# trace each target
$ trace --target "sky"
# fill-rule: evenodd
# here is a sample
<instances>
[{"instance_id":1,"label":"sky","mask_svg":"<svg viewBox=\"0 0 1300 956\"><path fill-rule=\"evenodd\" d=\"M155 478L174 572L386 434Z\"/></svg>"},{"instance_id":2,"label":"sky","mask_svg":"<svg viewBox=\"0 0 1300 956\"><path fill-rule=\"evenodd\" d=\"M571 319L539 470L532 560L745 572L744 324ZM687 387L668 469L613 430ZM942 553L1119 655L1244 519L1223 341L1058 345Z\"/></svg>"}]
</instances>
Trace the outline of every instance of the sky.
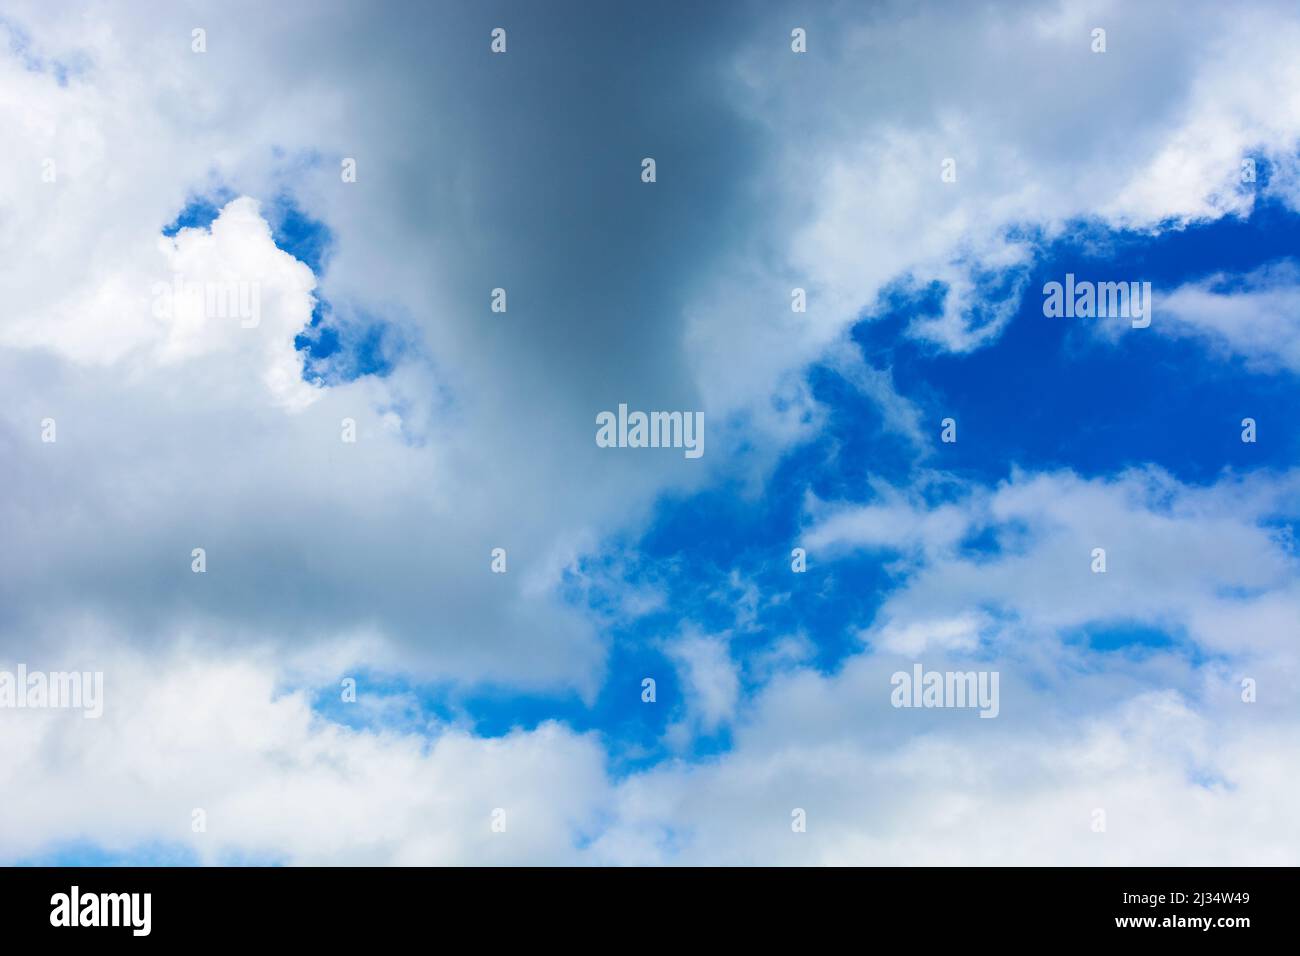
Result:
<instances>
[{"instance_id":1,"label":"sky","mask_svg":"<svg viewBox=\"0 0 1300 956\"><path fill-rule=\"evenodd\" d=\"M1300 263L1300 11L1285 2L726 3L40 3L15 0L0 23L0 807L0 863L98 865L1294 865L1300 861L1300 552ZM705 449L601 447L596 416L620 408L702 415ZM23 672L102 674L102 711L5 705L4 679ZM1066 281L1150 288L1147 315L1049 316L1046 289ZM915 671L996 678L996 706L903 706L895 689ZM234 288L230 311L203 297Z\"/></svg>"}]
</instances>

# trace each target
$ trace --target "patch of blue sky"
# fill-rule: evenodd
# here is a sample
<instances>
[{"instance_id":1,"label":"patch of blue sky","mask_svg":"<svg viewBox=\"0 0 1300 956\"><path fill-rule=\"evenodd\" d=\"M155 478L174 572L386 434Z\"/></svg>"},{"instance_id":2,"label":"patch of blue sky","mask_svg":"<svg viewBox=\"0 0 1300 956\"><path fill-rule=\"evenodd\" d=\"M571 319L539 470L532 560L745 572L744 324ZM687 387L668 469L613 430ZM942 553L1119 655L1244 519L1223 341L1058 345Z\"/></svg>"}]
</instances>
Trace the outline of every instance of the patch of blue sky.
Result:
<instances>
[{"instance_id":1,"label":"patch of blue sky","mask_svg":"<svg viewBox=\"0 0 1300 956\"><path fill-rule=\"evenodd\" d=\"M323 275L335 241L334 234L325 223L310 216L301 208L290 193L278 193L271 201L262 204L262 213L270 225L275 243L278 247L309 266L318 278Z\"/></svg>"},{"instance_id":2,"label":"patch of blue sky","mask_svg":"<svg viewBox=\"0 0 1300 956\"><path fill-rule=\"evenodd\" d=\"M818 365L808 371L808 380L813 396L826 409L826 420L821 434L811 443L792 452L778 469L772 480L786 482L781 491L787 504L800 507L805 488L822 500L860 500L864 494L867 478L872 477L896 484L906 483L915 463L916 451L910 437L888 430L878 404L831 368ZM872 362L868 363L881 367L889 362ZM793 521L794 515L786 515L786 521Z\"/></svg>"},{"instance_id":3,"label":"patch of blue sky","mask_svg":"<svg viewBox=\"0 0 1300 956\"><path fill-rule=\"evenodd\" d=\"M317 303L308 326L295 339L295 348L303 354L303 378L316 385L335 385L367 375L382 377L390 373L403 349L402 340L394 326L363 310L350 310L348 320L340 320L332 303L318 295Z\"/></svg>"},{"instance_id":4,"label":"patch of blue sky","mask_svg":"<svg viewBox=\"0 0 1300 956\"><path fill-rule=\"evenodd\" d=\"M1031 529L1023 521L1008 521L972 527L956 544L956 555L962 559L976 563L996 560L1004 556L1024 553L1031 540Z\"/></svg>"},{"instance_id":5,"label":"patch of blue sky","mask_svg":"<svg viewBox=\"0 0 1300 956\"><path fill-rule=\"evenodd\" d=\"M1229 779L1214 771L1200 766L1187 772L1186 781L1204 790L1233 792L1237 789L1237 784Z\"/></svg>"},{"instance_id":6,"label":"patch of blue sky","mask_svg":"<svg viewBox=\"0 0 1300 956\"><path fill-rule=\"evenodd\" d=\"M1086 227L1044 249L1031 272L1017 315L994 344L965 355L941 353L904 335L912 317L938 314L943 302L941 284L890 288L873 317L856 325L852 335L870 362L891 365L897 390L922 408L925 421L937 437L940 419L950 416L958 421L958 442L935 445L936 456L926 463L987 484L1005 478L1013 465L1036 470L1070 468L1086 476L1110 474L1127 467L1155 464L1187 482L1209 483L1228 468L1239 471L1293 465L1300 450L1300 429L1293 414L1298 384L1292 373L1255 371L1239 361L1213 356L1196 340L1166 337L1153 329L1125 329L1113 344L1094 334L1091 323L1127 320L1046 318L1042 312L1042 285L1073 272L1079 280L1153 282L1156 324L1160 321L1159 293L1222 271L1245 272L1292 254L1300 245L1300 216L1265 201L1249 219L1229 218L1158 235L1111 234L1103 244ZM1241 419L1254 417L1271 435L1254 444L1240 442ZM887 472L891 464L875 456L875 466Z\"/></svg>"},{"instance_id":7,"label":"patch of blue sky","mask_svg":"<svg viewBox=\"0 0 1300 956\"><path fill-rule=\"evenodd\" d=\"M327 386L344 383L366 375L384 376L390 373L402 349L401 340L393 326L366 310L336 305L327 298L318 285L315 304L309 325L295 338L295 348L303 354L303 378L314 384ZM335 243L335 236L325 223L310 216L289 193L281 193L263 207L277 246L308 266L319 279L325 275Z\"/></svg>"},{"instance_id":8,"label":"patch of blue sky","mask_svg":"<svg viewBox=\"0 0 1300 956\"><path fill-rule=\"evenodd\" d=\"M670 724L686 716L685 698L675 667L658 640L645 637L654 629L654 622L646 621L639 626L614 633L606 671L608 678L590 705L575 692L551 693L521 693L518 688L493 685L461 686L449 683L419 683L402 676L360 669L346 675L356 680L356 702L344 702L340 682L316 689L312 696L313 711L323 718L357 730L386 730L423 735L431 742L448 728L460 728L481 737L502 737L516 730L531 731L544 722L559 721L578 732L598 731L608 751L610 773L618 778L677 754L697 758L729 749L731 740L727 727L692 741L685 752L668 749L663 737ZM652 677L656 682L656 701L649 703L642 700L642 677ZM666 614L662 620L675 625L681 622Z\"/></svg>"},{"instance_id":9,"label":"patch of blue sky","mask_svg":"<svg viewBox=\"0 0 1300 956\"><path fill-rule=\"evenodd\" d=\"M325 719L355 730L389 730L401 732L431 732L439 726L457 723L458 715L447 694L419 687L408 679L392 676L363 667L351 670L332 685L311 689L312 712ZM355 682L345 688L344 682L349 680Z\"/></svg>"},{"instance_id":10,"label":"patch of blue sky","mask_svg":"<svg viewBox=\"0 0 1300 956\"><path fill-rule=\"evenodd\" d=\"M1288 554L1294 557L1300 557L1300 501L1292 501L1289 513L1270 517L1261 522L1261 526L1267 529L1276 543Z\"/></svg>"},{"instance_id":11,"label":"patch of blue sky","mask_svg":"<svg viewBox=\"0 0 1300 956\"><path fill-rule=\"evenodd\" d=\"M1139 622L1114 623L1109 622L1089 625L1064 634L1063 638L1067 644L1079 644L1099 652L1110 652L1121 651L1141 654L1155 650L1168 650L1177 644L1176 637L1163 629Z\"/></svg>"},{"instance_id":12,"label":"patch of blue sky","mask_svg":"<svg viewBox=\"0 0 1300 956\"><path fill-rule=\"evenodd\" d=\"M1116 657L1136 663L1157 658L1179 659L1188 669L1190 674L1209 664L1230 665L1233 659L1229 653L1207 650L1199 645L1180 627L1165 627L1142 620L1107 620L1091 622L1060 634L1063 643L1082 652L1084 667L1109 668ZM1198 693L1197 688L1189 685L1183 689L1190 694Z\"/></svg>"},{"instance_id":13,"label":"patch of blue sky","mask_svg":"<svg viewBox=\"0 0 1300 956\"><path fill-rule=\"evenodd\" d=\"M208 193L192 195L174 219L163 228L162 232L164 236L172 237L179 233L182 228L208 229L227 203L236 197L235 193L226 186L218 186Z\"/></svg>"},{"instance_id":14,"label":"patch of blue sky","mask_svg":"<svg viewBox=\"0 0 1300 956\"><path fill-rule=\"evenodd\" d=\"M503 737L516 730L531 731L546 721L560 721L577 732L598 731L610 749L611 773L623 774L663 758L666 753L660 742L672 708L641 703L641 674L658 678L660 693L670 700L677 693L670 663L654 648L630 646L616 642L611 654L608 672L611 677L590 707L575 693L522 693L517 689L492 685L460 686L448 683L420 683L401 676L360 669L346 675L356 680L356 702L344 702L340 683L316 689L312 696L313 711L321 717L359 731L392 731L422 735L431 742L448 729L461 729L481 737Z\"/></svg>"},{"instance_id":15,"label":"patch of blue sky","mask_svg":"<svg viewBox=\"0 0 1300 956\"><path fill-rule=\"evenodd\" d=\"M785 458L771 479L771 494L759 499L748 499L735 488L722 486L665 507L652 529L638 544L639 564L654 568L656 585L666 590L665 611L647 616L635 625L670 637L679 631L684 617L708 634L733 630L733 653L745 654L768 649L775 641L802 632L817 634L816 655L808 664L829 671L846 655L860 648L854 625L870 618L896 581L878 555L846 554L831 562L809 554L806 572L797 575L792 569L792 550L798 542L803 501L803 488L825 460L823 444L835 440L826 435ZM737 600L748 586L759 596L753 607L737 614Z\"/></svg>"},{"instance_id":16,"label":"patch of blue sky","mask_svg":"<svg viewBox=\"0 0 1300 956\"><path fill-rule=\"evenodd\" d=\"M77 840L47 847L37 854L16 861L15 866L50 867L73 866L97 867L152 866L198 866L200 861L196 853L186 845L174 843L147 842L124 849L109 849L89 840Z\"/></svg>"}]
</instances>

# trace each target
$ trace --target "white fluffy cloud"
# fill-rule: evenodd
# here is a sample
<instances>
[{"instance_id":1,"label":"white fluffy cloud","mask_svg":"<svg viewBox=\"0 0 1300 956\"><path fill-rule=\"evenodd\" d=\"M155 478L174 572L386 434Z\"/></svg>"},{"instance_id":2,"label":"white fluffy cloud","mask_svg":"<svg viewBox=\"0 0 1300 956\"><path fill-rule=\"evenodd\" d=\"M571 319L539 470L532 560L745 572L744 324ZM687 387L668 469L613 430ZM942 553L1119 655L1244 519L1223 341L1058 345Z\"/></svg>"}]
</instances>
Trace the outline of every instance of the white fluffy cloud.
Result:
<instances>
[{"instance_id":1,"label":"white fluffy cloud","mask_svg":"<svg viewBox=\"0 0 1300 956\"><path fill-rule=\"evenodd\" d=\"M276 405L299 411L320 397L318 391L303 380L302 358L294 349L294 338L311 320L315 279L309 267L277 248L257 202L245 197L230 202L208 229L183 229L173 238L158 237L152 255L144 254L94 287L73 288L69 297L19 314L0 331L5 346L22 349L48 349L79 364L115 365L126 374L181 365L191 387L212 399L215 393L246 390L263 385ZM221 361L193 362L188 361L221 352Z\"/></svg>"},{"instance_id":2,"label":"white fluffy cloud","mask_svg":"<svg viewBox=\"0 0 1300 956\"><path fill-rule=\"evenodd\" d=\"M1220 689L1224 704L1208 714L1174 692L1145 692L1076 722L1051 716L1027 694L1015 703L1034 707L1030 720L1017 720L1014 733L1005 725L1007 692L999 720L979 720L972 712L942 712L947 719L918 733L916 712L887 707L891 665L857 659L832 680L803 672L771 688L760 701L758 722L738 734L735 750L705 767L665 767L627 781L617 790L618 824L604 832L591 850L598 860L643 863L889 865L1294 865L1300 833L1290 810L1298 723L1256 720L1228 686ZM790 829L795 808L806 812L807 832ZM1092 829L1103 818L1105 832Z\"/></svg>"},{"instance_id":3,"label":"white fluffy cloud","mask_svg":"<svg viewBox=\"0 0 1300 956\"><path fill-rule=\"evenodd\" d=\"M98 660L105 670L105 715L93 721L74 711L17 711L5 714L6 730L0 737L0 784L7 810L0 836L0 857L13 861L68 841L88 840L111 851L132 851L145 844L186 847L205 863L239 860L309 864L391 864L402 865L575 862L575 838L607 796L603 751L596 739L552 723L494 739L478 739L457 728L439 727L433 740L423 734L351 729L315 716L305 692L278 687L276 657L254 653L212 657L200 649L183 647L155 657L106 649ZM505 832L492 831L493 812L504 809ZM204 811L206 830L194 832L194 810Z\"/></svg>"},{"instance_id":4,"label":"white fluffy cloud","mask_svg":"<svg viewBox=\"0 0 1300 956\"><path fill-rule=\"evenodd\" d=\"M1159 320L1152 326L1165 335L1196 338L1223 357L1241 358L1254 370L1269 372L1281 370L1300 374L1300 273L1291 262L1281 262L1243 276L1217 275L1179 287L1158 300Z\"/></svg>"},{"instance_id":5,"label":"white fluffy cloud","mask_svg":"<svg viewBox=\"0 0 1300 956\"><path fill-rule=\"evenodd\" d=\"M1281 601L1300 617L1295 546L1285 528L1297 517L1296 494L1300 479L1296 473L1226 477L1209 487L1190 487L1154 469L1127 472L1112 479L1086 480L1072 474L1017 474L994 489L968 488L960 500L931 507L888 491L882 503L840 508L814 502L815 518L804 539L812 552L864 548L898 552L908 579L882 606L880 636L887 639L910 632L918 622L954 621L981 607L1014 615L1014 627L1053 635L1092 622L1122 625L1136 622L1185 632L1191 640L1216 653L1285 653L1289 639L1283 627L1244 629L1229 622L1253 619ZM992 555L961 547L964 541L989 532L997 538L997 551ZM1105 550L1106 573L1093 573L1094 549Z\"/></svg>"}]
</instances>

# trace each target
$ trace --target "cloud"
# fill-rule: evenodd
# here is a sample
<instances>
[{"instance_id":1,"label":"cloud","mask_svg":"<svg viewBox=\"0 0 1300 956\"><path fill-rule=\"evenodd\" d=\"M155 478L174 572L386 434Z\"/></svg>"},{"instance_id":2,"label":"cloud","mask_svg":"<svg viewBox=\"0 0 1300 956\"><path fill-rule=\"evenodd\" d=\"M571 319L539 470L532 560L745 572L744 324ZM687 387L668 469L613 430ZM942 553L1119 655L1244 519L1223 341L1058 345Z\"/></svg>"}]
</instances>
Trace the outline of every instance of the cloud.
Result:
<instances>
[{"instance_id":1,"label":"cloud","mask_svg":"<svg viewBox=\"0 0 1300 956\"><path fill-rule=\"evenodd\" d=\"M1038 865L1294 865L1300 834L1288 809L1296 723L1264 724L1243 717L1248 706L1237 702L1209 714L1196 711L1177 692L1143 692L1079 724L1060 721L1041 711L1042 699L1020 702L1036 709L1010 734L995 720L980 720L970 713L944 712L953 719L924 733L909 733L912 711L881 709L888 692L888 670L857 661L835 680L802 674L764 695L761 723L740 731L735 749L706 767L662 767L619 785L617 821L592 846L591 857L608 862L744 865ZM806 811L807 833L791 832L791 812ZM872 727L888 727L896 738L886 741Z\"/></svg>"},{"instance_id":2,"label":"cloud","mask_svg":"<svg viewBox=\"0 0 1300 956\"><path fill-rule=\"evenodd\" d=\"M1165 335L1198 339L1220 356L1243 359L1251 369L1263 372L1285 371L1300 373L1300 272L1290 260L1284 260L1243 275L1216 274L1201 280L1183 285L1157 300L1159 319L1152 326Z\"/></svg>"},{"instance_id":3,"label":"cloud","mask_svg":"<svg viewBox=\"0 0 1300 956\"><path fill-rule=\"evenodd\" d=\"M1184 484L1156 468L1089 480L1068 472L1033 474L1018 472L995 488L968 487L958 503L903 503L896 497L886 503L844 507L816 520L804 537L811 548L887 547L910 555L907 581L886 599L881 610L880 638L890 640L920 621L959 620L976 607L1012 616L1016 627L1032 633L1056 633L1093 622L1143 622L1166 629L1185 630L1189 639L1216 653L1282 653L1286 636L1275 628L1244 633L1221 624L1281 600L1300 614L1295 550L1276 523L1295 520L1296 472L1229 477L1205 488ZM1095 548L1105 549L1106 573L1093 573ZM992 549L967 547L979 535L993 535Z\"/></svg>"},{"instance_id":4,"label":"cloud","mask_svg":"<svg viewBox=\"0 0 1300 956\"><path fill-rule=\"evenodd\" d=\"M891 369L872 367L866 363L860 350L846 340L828 350L827 364L879 408L885 429L908 439L922 454L927 447L927 438L922 427L922 412L917 404L898 392Z\"/></svg>"},{"instance_id":5,"label":"cloud","mask_svg":"<svg viewBox=\"0 0 1300 956\"><path fill-rule=\"evenodd\" d=\"M154 255L144 256L131 272L117 272L102 285L42 310L21 314L0 333L7 346L25 349L47 349L80 364L118 364L131 368L184 364L191 387L210 397L216 392L248 389L259 378L277 406L300 411L320 397L318 391L303 381L302 357L294 350L294 337L311 319L315 278L307 266L277 248L256 201L244 196L228 203L208 229L183 229L172 239L159 238ZM220 353L229 356L220 362L193 363L189 360Z\"/></svg>"},{"instance_id":6,"label":"cloud","mask_svg":"<svg viewBox=\"0 0 1300 956\"><path fill-rule=\"evenodd\" d=\"M966 613L947 618L938 618L910 620L905 623L890 620L872 636L882 649L905 656L917 657L929 649L970 651L978 649L981 631L989 628L992 623L987 616L974 613Z\"/></svg>"},{"instance_id":7,"label":"cloud","mask_svg":"<svg viewBox=\"0 0 1300 956\"><path fill-rule=\"evenodd\" d=\"M686 709L683 719L669 728L668 737L678 747L684 746L694 734L713 734L731 719L740 696L739 670L730 654L728 638L721 635L706 635L690 629L666 644L666 653L676 667Z\"/></svg>"},{"instance_id":8,"label":"cloud","mask_svg":"<svg viewBox=\"0 0 1300 956\"><path fill-rule=\"evenodd\" d=\"M477 738L454 726L437 727L429 734L379 729L353 730L317 716L305 691L281 688L268 655L254 652L214 656L190 646L150 658L130 651L103 650L107 707L99 721L61 710L8 713L0 745L0 785L8 808L0 836L0 857L10 861L39 853L49 846L80 839L119 853L153 842L186 847L203 863L250 859L310 865L342 864L443 865L577 862L576 842L607 793L602 750L592 735L579 735L553 722L493 739ZM492 831L493 811L505 810L505 832ZM205 811L206 831L192 831L195 809ZM372 693L362 683L360 700Z\"/></svg>"}]
</instances>

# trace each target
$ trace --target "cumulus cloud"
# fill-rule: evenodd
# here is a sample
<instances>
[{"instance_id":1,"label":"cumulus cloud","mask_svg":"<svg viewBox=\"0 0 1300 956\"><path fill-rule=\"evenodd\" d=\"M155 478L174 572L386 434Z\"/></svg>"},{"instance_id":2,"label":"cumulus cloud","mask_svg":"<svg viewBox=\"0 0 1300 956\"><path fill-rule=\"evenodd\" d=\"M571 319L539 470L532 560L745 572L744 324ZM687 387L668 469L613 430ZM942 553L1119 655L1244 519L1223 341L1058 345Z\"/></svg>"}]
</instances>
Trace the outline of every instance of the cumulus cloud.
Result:
<instances>
[{"instance_id":1,"label":"cumulus cloud","mask_svg":"<svg viewBox=\"0 0 1300 956\"><path fill-rule=\"evenodd\" d=\"M774 687L762 700L761 722L739 731L734 750L703 768L664 767L624 782L617 793L618 823L604 832L591 848L596 860L649 863L842 865L1277 865L1294 865L1300 834L1289 810L1296 722L1266 724L1245 718L1246 707L1224 688L1224 706L1208 715L1174 692L1144 692L1078 723L1051 718L1028 694L1017 705L1035 708L1010 734L999 720L983 721L968 712L945 712L953 719L916 734L912 718L919 711L891 711L880 704L888 698L889 668L857 660L833 681L806 673ZM807 832L790 829L794 809L806 811Z\"/></svg>"},{"instance_id":2,"label":"cumulus cloud","mask_svg":"<svg viewBox=\"0 0 1300 956\"><path fill-rule=\"evenodd\" d=\"M100 286L82 290L71 298L16 316L0 333L5 344L15 348L49 350L80 364L122 365L139 369L184 364L192 388L210 397L217 391L245 390L259 380L278 406L301 411L320 395L303 380L302 357L295 351L294 338L311 320L315 279L309 267L277 248L256 201L244 196L229 203L208 229L183 228L174 238L158 237L156 252L109 278ZM222 362L188 363L192 359L227 352Z\"/></svg>"},{"instance_id":3,"label":"cumulus cloud","mask_svg":"<svg viewBox=\"0 0 1300 956\"><path fill-rule=\"evenodd\" d=\"M106 673L104 717L91 721L72 711L32 711L9 713L0 744L0 785L8 808L0 836L0 856L11 862L70 841L89 840L110 851L130 853L150 844L184 848L205 864L243 860L318 865L342 864L443 865L576 862L575 843L607 797L603 750L595 739L552 723L489 740L452 726L435 726L425 733L349 728L317 716L305 691L277 686L275 656L254 652L214 657L194 647L157 656L106 650L97 658ZM504 810L504 833L491 828L496 810ZM195 831L195 810L202 810L203 829ZM362 683L360 699L373 693Z\"/></svg>"}]
</instances>

